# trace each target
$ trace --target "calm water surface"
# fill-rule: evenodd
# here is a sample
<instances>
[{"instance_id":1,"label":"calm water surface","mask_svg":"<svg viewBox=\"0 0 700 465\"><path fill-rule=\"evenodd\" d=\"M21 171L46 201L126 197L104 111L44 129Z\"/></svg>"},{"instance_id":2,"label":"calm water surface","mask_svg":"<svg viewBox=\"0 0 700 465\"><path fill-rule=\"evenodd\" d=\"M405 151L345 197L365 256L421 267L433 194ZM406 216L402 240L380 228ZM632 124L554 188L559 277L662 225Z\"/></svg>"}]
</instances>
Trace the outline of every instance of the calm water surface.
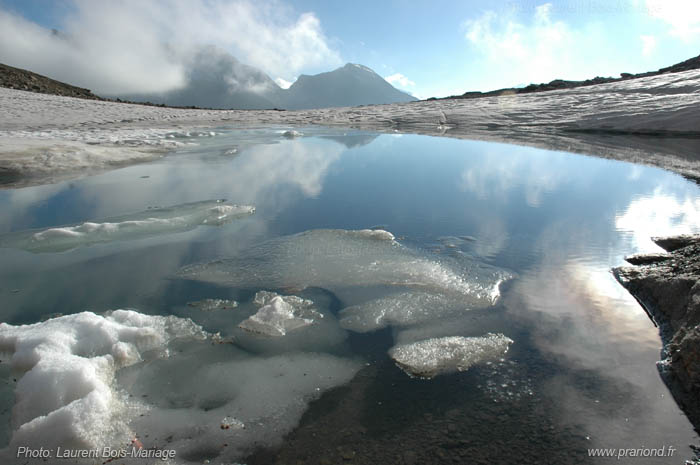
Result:
<instances>
[{"instance_id":1,"label":"calm water surface","mask_svg":"<svg viewBox=\"0 0 700 465\"><path fill-rule=\"evenodd\" d=\"M677 175L654 168L558 152L500 144L396 134L342 133L308 127L301 138L287 139L277 130L218 131L217 136L192 138L196 143L160 160L70 182L0 192L0 234L5 238L22 231L123 216L153 208L219 198L256 207L255 214L218 226L205 226L53 252L33 253L14 247L0 248L0 320L14 325L33 323L57 314L132 308L147 313L189 316L212 332L227 333L228 316L200 316L184 304L207 297L250 301L255 290L177 279L176 271L189 264L239 256L263 241L319 228L348 229L385 228L402 243L436 260L466 260L507 269L515 278L501 286L502 298L493 308L471 312L458 323L436 323L426 330L431 335L479 336L494 331L515 340L504 359L428 380L409 378L386 355L401 334L391 327L368 333L347 333L343 348L334 351L361 361L363 367L351 381L315 399L282 445L270 449L262 438L240 462L265 463L682 463L698 438L661 381L655 367L660 348L658 332L638 304L614 281L609 268L621 265L626 254L657 251L649 236L699 231L700 188ZM589 459L588 448L665 448L677 449L674 458ZM2 447L8 443L13 383L1 387ZM332 313L344 307L342 298L318 288L303 295L326 300ZM216 463L216 454L206 451L186 459ZM133 388L125 374L120 380L128 391Z\"/></svg>"}]
</instances>

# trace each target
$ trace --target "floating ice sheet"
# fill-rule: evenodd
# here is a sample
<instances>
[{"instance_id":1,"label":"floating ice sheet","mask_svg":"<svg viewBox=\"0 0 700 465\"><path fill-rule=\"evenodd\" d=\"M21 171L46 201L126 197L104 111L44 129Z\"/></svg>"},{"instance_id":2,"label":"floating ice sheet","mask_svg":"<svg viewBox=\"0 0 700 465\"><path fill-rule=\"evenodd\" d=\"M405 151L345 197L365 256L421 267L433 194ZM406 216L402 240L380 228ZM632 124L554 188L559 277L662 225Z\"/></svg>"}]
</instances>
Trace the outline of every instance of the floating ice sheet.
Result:
<instances>
[{"instance_id":1,"label":"floating ice sheet","mask_svg":"<svg viewBox=\"0 0 700 465\"><path fill-rule=\"evenodd\" d=\"M0 457L13 457L19 445L31 447L94 448L128 443L134 435L127 423L139 410L139 406L125 397L114 384L116 370L138 363L147 356L167 356L168 342L178 338L204 338L205 334L191 321L174 317L150 316L127 310L117 310L102 316L87 312L60 317L31 325L19 326L0 324L0 352L6 355L15 377L19 379L15 391L15 404L12 411L12 437L8 448L0 451Z\"/></svg>"},{"instance_id":2,"label":"floating ice sheet","mask_svg":"<svg viewBox=\"0 0 700 465\"><path fill-rule=\"evenodd\" d=\"M99 222L87 222L77 225L11 233L0 238L0 247L18 248L37 253L46 252L59 252L73 249L82 246L119 240L133 240L157 235L189 231L200 225L222 225L236 218L249 215L255 211L254 207L229 204L222 200L209 200L167 207L158 207L134 214L109 219Z\"/></svg>"},{"instance_id":3,"label":"floating ice sheet","mask_svg":"<svg viewBox=\"0 0 700 465\"><path fill-rule=\"evenodd\" d=\"M238 257L185 267L178 273L181 277L245 288L295 288L320 287L334 292L347 306L363 302L356 289L380 286L397 289L408 288L420 290L428 294L450 294L458 298L494 303L500 297L498 284L509 276L506 272L466 259L460 261L436 260L397 242L392 234L383 230L314 230L265 242L242 253Z\"/></svg>"},{"instance_id":4,"label":"floating ice sheet","mask_svg":"<svg viewBox=\"0 0 700 465\"><path fill-rule=\"evenodd\" d=\"M413 343L396 346L388 352L391 357L401 369L411 376L426 378L431 378L440 374L466 370L476 364L498 359L504 355L513 341L509 338L501 334L489 334L482 337L461 337L455 336L429 339Z\"/></svg>"},{"instance_id":5,"label":"floating ice sheet","mask_svg":"<svg viewBox=\"0 0 700 465\"><path fill-rule=\"evenodd\" d=\"M256 294L254 302L261 307L258 312L239 324L240 328L250 332L271 336L284 336L287 332L313 324L316 319L323 318L323 315L314 309L312 301L295 296L282 296L272 292L261 291Z\"/></svg>"}]
</instances>

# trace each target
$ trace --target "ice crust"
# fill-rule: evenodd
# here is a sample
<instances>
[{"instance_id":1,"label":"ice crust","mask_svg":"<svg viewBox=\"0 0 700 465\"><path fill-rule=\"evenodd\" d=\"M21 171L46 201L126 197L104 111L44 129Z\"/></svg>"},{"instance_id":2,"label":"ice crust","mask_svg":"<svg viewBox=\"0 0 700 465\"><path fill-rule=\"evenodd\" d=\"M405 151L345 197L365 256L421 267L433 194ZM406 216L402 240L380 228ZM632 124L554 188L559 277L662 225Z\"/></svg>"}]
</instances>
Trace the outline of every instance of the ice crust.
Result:
<instances>
[{"instance_id":1,"label":"ice crust","mask_svg":"<svg viewBox=\"0 0 700 465\"><path fill-rule=\"evenodd\" d=\"M222 225L235 219L254 213L255 208L251 206L243 206L230 204L222 200L209 200L168 207L154 208L134 214L105 220L98 222L86 222L73 226L55 227L37 231L28 231L6 234L0 238L0 247L18 248L35 253L64 251L83 246L120 240L133 240L158 235L189 231L200 225Z\"/></svg>"},{"instance_id":2,"label":"ice crust","mask_svg":"<svg viewBox=\"0 0 700 465\"><path fill-rule=\"evenodd\" d=\"M127 399L114 384L115 372L146 359L168 356L168 344L175 339L204 339L205 333L191 321L171 316L151 316L128 310L115 310L102 316L88 312L59 317L31 325L17 326L0 323L0 352L4 361L9 357L9 363L14 377L19 378L15 390L15 404L12 411L12 436L8 448L0 452L0 458L4 455L12 456L18 446L92 448L127 443L134 437L128 421L140 410L138 406Z\"/></svg>"},{"instance_id":3,"label":"ice crust","mask_svg":"<svg viewBox=\"0 0 700 465\"><path fill-rule=\"evenodd\" d=\"M424 378L432 378L441 374L467 370L473 365L499 359L505 354L513 340L501 334L489 334L482 337L463 337L455 336L429 339L407 344L398 345L389 350L389 354L399 367L409 375Z\"/></svg>"}]
</instances>

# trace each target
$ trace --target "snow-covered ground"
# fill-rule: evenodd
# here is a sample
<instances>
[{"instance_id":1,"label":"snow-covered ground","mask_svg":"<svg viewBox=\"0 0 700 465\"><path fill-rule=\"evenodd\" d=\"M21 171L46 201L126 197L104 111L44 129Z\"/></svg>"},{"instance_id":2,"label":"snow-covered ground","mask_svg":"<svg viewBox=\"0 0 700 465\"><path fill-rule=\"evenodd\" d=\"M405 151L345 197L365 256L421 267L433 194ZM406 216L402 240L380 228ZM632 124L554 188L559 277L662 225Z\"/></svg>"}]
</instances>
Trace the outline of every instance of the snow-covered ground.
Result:
<instances>
[{"instance_id":1,"label":"snow-covered ground","mask_svg":"<svg viewBox=\"0 0 700 465\"><path fill-rule=\"evenodd\" d=\"M213 127L290 126L318 125L416 133L509 142L657 165L694 178L700 178L700 137L700 69L606 84L533 94L462 100L445 100L370 106L296 111L252 110L189 110L86 100L0 88L0 176L19 178L44 174L106 169L112 166L148 160L178 145L178 137L194 130Z\"/></svg>"}]
</instances>

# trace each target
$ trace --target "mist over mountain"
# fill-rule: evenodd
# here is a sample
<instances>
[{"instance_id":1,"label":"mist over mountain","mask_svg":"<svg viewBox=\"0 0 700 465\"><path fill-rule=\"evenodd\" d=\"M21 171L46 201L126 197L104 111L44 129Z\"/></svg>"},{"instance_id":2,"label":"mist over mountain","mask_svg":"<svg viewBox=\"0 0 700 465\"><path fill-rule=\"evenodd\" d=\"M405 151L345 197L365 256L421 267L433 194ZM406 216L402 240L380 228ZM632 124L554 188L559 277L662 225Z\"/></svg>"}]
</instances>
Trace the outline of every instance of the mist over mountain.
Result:
<instances>
[{"instance_id":1,"label":"mist over mountain","mask_svg":"<svg viewBox=\"0 0 700 465\"><path fill-rule=\"evenodd\" d=\"M162 93L124 94L110 96L135 101L145 101L173 106L191 106L222 109L234 108L239 109L260 109L277 107L281 101L282 89L263 72L256 68L242 63L228 53L218 47L208 46L200 49L192 57L186 69L186 85L178 89Z\"/></svg>"},{"instance_id":2,"label":"mist over mountain","mask_svg":"<svg viewBox=\"0 0 700 465\"><path fill-rule=\"evenodd\" d=\"M302 75L287 89L283 89L261 70L242 63L222 49L211 46L200 48L193 56L186 67L186 83L184 87L162 93L124 94L109 96L135 101L146 101L174 106L191 106L222 109L268 109L273 108L298 109L319 108L402 102L418 100L412 96L398 90L369 68L356 64L348 64L333 71L310 76Z\"/></svg>"}]
</instances>

